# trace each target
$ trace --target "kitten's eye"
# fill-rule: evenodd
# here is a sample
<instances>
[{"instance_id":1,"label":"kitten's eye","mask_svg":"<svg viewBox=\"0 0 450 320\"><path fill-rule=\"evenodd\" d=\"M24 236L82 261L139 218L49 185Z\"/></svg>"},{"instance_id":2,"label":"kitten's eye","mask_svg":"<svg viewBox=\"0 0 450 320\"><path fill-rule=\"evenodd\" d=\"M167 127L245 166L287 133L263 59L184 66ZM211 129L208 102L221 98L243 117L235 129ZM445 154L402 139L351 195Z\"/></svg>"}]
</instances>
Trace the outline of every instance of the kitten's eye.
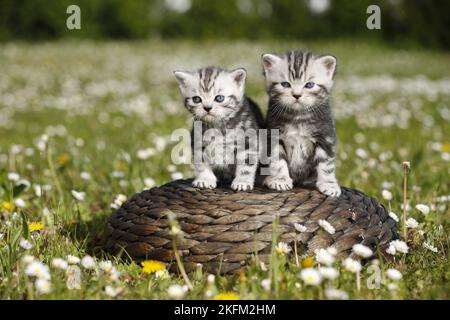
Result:
<instances>
[{"instance_id":1,"label":"kitten's eye","mask_svg":"<svg viewBox=\"0 0 450 320\"><path fill-rule=\"evenodd\" d=\"M192 101L195 103L199 103L203 100L198 96L194 96L193 98L192 96Z\"/></svg>"},{"instance_id":2,"label":"kitten's eye","mask_svg":"<svg viewBox=\"0 0 450 320\"><path fill-rule=\"evenodd\" d=\"M225 98L223 95L216 95L214 100L217 102L223 102Z\"/></svg>"},{"instance_id":3,"label":"kitten's eye","mask_svg":"<svg viewBox=\"0 0 450 320\"><path fill-rule=\"evenodd\" d=\"M313 82L307 82L304 87L309 89L314 87L315 83Z\"/></svg>"},{"instance_id":4,"label":"kitten's eye","mask_svg":"<svg viewBox=\"0 0 450 320\"><path fill-rule=\"evenodd\" d=\"M287 88L291 87L290 83L288 82L281 82L281 86L285 88Z\"/></svg>"}]
</instances>

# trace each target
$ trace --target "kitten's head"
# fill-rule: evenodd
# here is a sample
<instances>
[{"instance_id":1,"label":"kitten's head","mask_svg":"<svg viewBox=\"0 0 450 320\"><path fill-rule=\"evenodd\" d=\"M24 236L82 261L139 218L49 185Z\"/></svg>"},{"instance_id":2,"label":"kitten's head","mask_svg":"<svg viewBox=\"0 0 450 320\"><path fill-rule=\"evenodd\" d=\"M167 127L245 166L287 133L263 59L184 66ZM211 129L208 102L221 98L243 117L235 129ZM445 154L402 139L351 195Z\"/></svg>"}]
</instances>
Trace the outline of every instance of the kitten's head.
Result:
<instances>
[{"instance_id":1,"label":"kitten's head","mask_svg":"<svg viewBox=\"0 0 450 320\"><path fill-rule=\"evenodd\" d=\"M174 71L181 93L184 98L186 108L193 114L194 119L213 124L223 122L233 117L239 111L238 107L244 97L246 74L245 69L241 68L229 71L216 67L205 67L194 72L182 71Z\"/></svg>"},{"instance_id":2,"label":"kitten's head","mask_svg":"<svg viewBox=\"0 0 450 320\"><path fill-rule=\"evenodd\" d=\"M308 111L312 108L321 104L328 100L333 84L333 79L336 67L336 58L332 56L317 56L309 52L295 51L289 51L282 55L272 54L265 54L262 56L266 86L266 90L271 98L272 102L280 106L289 108L292 111Z\"/></svg>"}]
</instances>

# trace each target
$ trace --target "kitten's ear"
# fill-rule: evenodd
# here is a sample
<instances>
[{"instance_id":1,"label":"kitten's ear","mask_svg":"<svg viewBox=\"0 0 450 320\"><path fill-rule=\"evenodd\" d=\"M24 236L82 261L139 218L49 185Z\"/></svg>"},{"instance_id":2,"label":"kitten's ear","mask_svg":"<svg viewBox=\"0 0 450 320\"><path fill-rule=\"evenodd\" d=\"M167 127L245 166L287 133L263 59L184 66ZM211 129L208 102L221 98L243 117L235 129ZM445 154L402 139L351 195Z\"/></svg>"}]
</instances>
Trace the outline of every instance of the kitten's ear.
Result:
<instances>
[{"instance_id":1,"label":"kitten's ear","mask_svg":"<svg viewBox=\"0 0 450 320\"><path fill-rule=\"evenodd\" d=\"M246 70L243 68L239 68L232 71L231 70L231 75L233 79L237 84L239 87L243 87L244 86L247 74Z\"/></svg>"},{"instance_id":2,"label":"kitten's ear","mask_svg":"<svg viewBox=\"0 0 450 320\"><path fill-rule=\"evenodd\" d=\"M326 75L330 80L333 79L336 69L337 62L335 57L330 55L326 55L328 56L322 56L316 59L316 63L322 67L325 71Z\"/></svg>"},{"instance_id":3,"label":"kitten's ear","mask_svg":"<svg viewBox=\"0 0 450 320\"><path fill-rule=\"evenodd\" d=\"M173 72L177 81L179 85L179 86L184 88L186 87L189 80L192 76L192 74L188 72L184 71L175 71Z\"/></svg>"},{"instance_id":4,"label":"kitten's ear","mask_svg":"<svg viewBox=\"0 0 450 320\"><path fill-rule=\"evenodd\" d=\"M282 60L283 59L274 54L263 54L262 56L262 60L265 71L266 70L270 69L276 64Z\"/></svg>"}]
</instances>

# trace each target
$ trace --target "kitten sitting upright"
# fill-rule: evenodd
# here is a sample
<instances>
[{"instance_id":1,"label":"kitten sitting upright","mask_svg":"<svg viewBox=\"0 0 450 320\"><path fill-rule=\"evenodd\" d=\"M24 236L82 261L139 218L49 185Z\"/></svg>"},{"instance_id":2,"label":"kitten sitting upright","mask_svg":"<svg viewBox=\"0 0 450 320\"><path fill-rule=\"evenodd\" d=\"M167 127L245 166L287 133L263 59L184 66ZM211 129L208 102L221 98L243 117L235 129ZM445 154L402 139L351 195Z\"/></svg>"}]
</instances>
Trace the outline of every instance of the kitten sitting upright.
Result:
<instances>
[{"instance_id":1,"label":"kitten sitting upright","mask_svg":"<svg viewBox=\"0 0 450 320\"><path fill-rule=\"evenodd\" d=\"M257 129L263 124L263 117L257 105L244 95L245 89L246 71L241 68L229 71L216 67L206 67L195 72L175 71L174 73L179 85L180 91L184 99L185 107L192 113L194 125L191 134L191 143L193 152L195 179L193 183L193 187L213 189L217 186L218 179L225 181L231 181L231 189L236 190L247 191L252 190L259 161L258 142L255 138ZM200 143L201 149L201 161L196 160L196 144ZM246 134L252 131L254 135L249 144L249 138ZM201 128L197 129L200 122Z\"/></svg>"},{"instance_id":2,"label":"kitten sitting upright","mask_svg":"<svg viewBox=\"0 0 450 320\"><path fill-rule=\"evenodd\" d=\"M336 138L334 122L330 106L330 98L336 66L336 59L332 56L319 56L309 52L295 51L289 51L282 55L266 54L262 56L266 86L266 90L269 95L269 107L267 117L267 129L279 129L279 144L272 146L271 155L276 155L270 163L269 173L264 182L269 188L279 190L292 190L293 184L314 185L323 193L329 196L339 197L341 191L335 176L335 150Z\"/></svg>"}]
</instances>

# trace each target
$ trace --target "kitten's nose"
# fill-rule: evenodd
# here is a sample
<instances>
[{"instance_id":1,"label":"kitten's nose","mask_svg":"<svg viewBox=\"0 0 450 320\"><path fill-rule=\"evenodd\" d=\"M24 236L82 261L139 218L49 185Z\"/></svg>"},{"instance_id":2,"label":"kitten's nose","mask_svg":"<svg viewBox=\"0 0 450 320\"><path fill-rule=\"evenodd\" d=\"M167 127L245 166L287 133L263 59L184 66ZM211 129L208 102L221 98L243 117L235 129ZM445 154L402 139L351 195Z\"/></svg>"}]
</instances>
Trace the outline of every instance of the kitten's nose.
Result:
<instances>
[{"instance_id":1,"label":"kitten's nose","mask_svg":"<svg viewBox=\"0 0 450 320\"><path fill-rule=\"evenodd\" d=\"M293 94L293 96L295 99L299 99L301 96L301 94Z\"/></svg>"},{"instance_id":2,"label":"kitten's nose","mask_svg":"<svg viewBox=\"0 0 450 320\"><path fill-rule=\"evenodd\" d=\"M208 112L213 108L210 106L203 106L203 109Z\"/></svg>"}]
</instances>

